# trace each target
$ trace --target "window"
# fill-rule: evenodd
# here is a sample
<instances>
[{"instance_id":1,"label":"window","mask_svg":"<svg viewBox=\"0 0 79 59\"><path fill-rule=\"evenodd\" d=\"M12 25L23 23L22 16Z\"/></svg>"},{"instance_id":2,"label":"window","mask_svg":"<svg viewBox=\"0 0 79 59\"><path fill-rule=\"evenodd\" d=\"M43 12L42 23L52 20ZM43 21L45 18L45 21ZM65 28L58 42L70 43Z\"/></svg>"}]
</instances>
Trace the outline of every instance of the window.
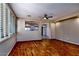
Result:
<instances>
[{"instance_id":1,"label":"window","mask_svg":"<svg viewBox=\"0 0 79 59\"><path fill-rule=\"evenodd\" d=\"M11 36L12 34L16 32L15 29L15 16L14 15L7 5L8 4L0 3L0 39L3 38L8 37L6 36Z\"/></svg>"},{"instance_id":2,"label":"window","mask_svg":"<svg viewBox=\"0 0 79 59\"><path fill-rule=\"evenodd\" d=\"M0 38L3 38L3 5L4 4L0 3Z\"/></svg>"},{"instance_id":3,"label":"window","mask_svg":"<svg viewBox=\"0 0 79 59\"><path fill-rule=\"evenodd\" d=\"M15 32L15 18L12 12L10 12L10 35L14 34Z\"/></svg>"},{"instance_id":4,"label":"window","mask_svg":"<svg viewBox=\"0 0 79 59\"><path fill-rule=\"evenodd\" d=\"M10 13L10 36L13 32L13 25L12 27L13 24L13 20L12 22L13 19L11 11Z\"/></svg>"},{"instance_id":5,"label":"window","mask_svg":"<svg viewBox=\"0 0 79 59\"><path fill-rule=\"evenodd\" d=\"M6 8L6 36L8 36L8 8Z\"/></svg>"},{"instance_id":6,"label":"window","mask_svg":"<svg viewBox=\"0 0 79 59\"><path fill-rule=\"evenodd\" d=\"M25 30L28 31L34 31L39 29L39 25L37 23L29 21L26 21L25 24Z\"/></svg>"},{"instance_id":7,"label":"window","mask_svg":"<svg viewBox=\"0 0 79 59\"><path fill-rule=\"evenodd\" d=\"M4 37L8 36L7 31L7 27L8 29L7 25L8 23L7 19L8 21L7 16L7 11L6 4L3 4L3 16L2 14L3 18L2 21L3 19L3 37Z\"/></svg>"},{"instance_id":8,"label":"window","mask_svg":"<svg viewBox=\"0 0 79 59\"><path fill-rule=\"evenodd\" d=\"M1 8L2 10L1 6L1 2L0 4L0 39L1 37L1 31L2 33L1 29L2 31L1 25L2 21L1 18Z\"/></svg>"}]
</instances>

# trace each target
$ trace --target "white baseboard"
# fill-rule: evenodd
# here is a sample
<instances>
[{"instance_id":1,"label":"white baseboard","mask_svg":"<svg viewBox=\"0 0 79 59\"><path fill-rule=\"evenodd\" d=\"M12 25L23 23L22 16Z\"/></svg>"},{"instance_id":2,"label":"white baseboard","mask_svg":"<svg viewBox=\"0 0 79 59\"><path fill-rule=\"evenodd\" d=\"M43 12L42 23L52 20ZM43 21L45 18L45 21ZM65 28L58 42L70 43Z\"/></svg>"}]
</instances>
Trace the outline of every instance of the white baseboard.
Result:
<instances>
[{"instance_id":1,"label":"white baseboard","mask_svg":"<svg viewBox=\"0 0 79 59\"><path fill-rule=\"evenodd\" d=\"M79 45L79 43L75 42L69 40L68 42L68 40L58 39L56 39L62 41L73 44Z\"/></svg>"}]
</instances>

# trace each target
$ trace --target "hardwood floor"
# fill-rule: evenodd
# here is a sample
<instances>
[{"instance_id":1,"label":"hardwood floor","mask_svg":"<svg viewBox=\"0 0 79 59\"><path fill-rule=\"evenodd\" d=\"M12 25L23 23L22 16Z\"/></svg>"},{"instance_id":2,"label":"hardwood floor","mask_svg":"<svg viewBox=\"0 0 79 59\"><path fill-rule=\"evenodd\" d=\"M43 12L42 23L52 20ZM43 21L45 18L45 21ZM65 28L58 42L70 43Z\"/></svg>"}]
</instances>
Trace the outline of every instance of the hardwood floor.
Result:
<instances>
[{"instance_id":1,"label":"hardwood floor","mask_svg":"<svg viewBox=\"0 0 79 59\"><path fill-rule=\"evenodd\" d=\"M79 46L77 45L72 44L61 41L55 39L49 40L45 39L47 40L43 39L45 40L35 41L31 41L21 42L17 42L15 46L9 55L10 56L79 56Z\"/></svg>"}]
</instances>

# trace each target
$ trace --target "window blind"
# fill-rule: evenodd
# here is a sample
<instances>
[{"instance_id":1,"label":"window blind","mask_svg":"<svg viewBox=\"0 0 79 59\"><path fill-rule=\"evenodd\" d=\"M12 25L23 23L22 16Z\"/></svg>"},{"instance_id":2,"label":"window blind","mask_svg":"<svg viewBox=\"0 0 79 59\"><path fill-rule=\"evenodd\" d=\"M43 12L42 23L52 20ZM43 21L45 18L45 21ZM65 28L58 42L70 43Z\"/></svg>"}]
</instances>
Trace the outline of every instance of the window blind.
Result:
<instances>
[{"instance_id":1,"label":"window blind","mask_svg":"<svg viewBox=\"0 0 79 59\"><path fill-rule=\"evenodd\" d=\"M3 5L4 4L0 3L0 38L3 38Z\"/></svg>"},{"instance_id":2,"label":"window blind","mask_svg":"<svg viewBox=\"0 0 79 59\"><path fill-rule=\"evenodd\" d=\"M5 37L8 36L13 35L11 34L15 33L15 17L11 10L6 4L2 3L0 3L0 39Z\"/></svg>"}]
</instances>

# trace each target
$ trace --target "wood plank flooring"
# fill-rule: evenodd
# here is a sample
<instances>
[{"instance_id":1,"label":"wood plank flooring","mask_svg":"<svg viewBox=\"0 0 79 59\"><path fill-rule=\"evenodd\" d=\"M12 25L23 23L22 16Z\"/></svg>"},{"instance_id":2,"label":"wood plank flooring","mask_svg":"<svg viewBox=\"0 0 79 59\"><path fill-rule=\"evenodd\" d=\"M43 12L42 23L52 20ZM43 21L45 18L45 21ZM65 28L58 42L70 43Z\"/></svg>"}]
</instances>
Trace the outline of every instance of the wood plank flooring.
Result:
<instances>
[{"instance_id":1,"label":"wood plank flooring","mask_svg":"<svg viewBox=\"0 0 79 59\"><path fill-rule=\"evenodd\" d=\"M29 41L21 42L17 42L13 49L9 55L10 56L79 56L79 45L76 45L68 43L54 39L50 40L51 39L47 40L49 39L43 39L45 40L33 41Z\"/></svg>"}]
</instances>

